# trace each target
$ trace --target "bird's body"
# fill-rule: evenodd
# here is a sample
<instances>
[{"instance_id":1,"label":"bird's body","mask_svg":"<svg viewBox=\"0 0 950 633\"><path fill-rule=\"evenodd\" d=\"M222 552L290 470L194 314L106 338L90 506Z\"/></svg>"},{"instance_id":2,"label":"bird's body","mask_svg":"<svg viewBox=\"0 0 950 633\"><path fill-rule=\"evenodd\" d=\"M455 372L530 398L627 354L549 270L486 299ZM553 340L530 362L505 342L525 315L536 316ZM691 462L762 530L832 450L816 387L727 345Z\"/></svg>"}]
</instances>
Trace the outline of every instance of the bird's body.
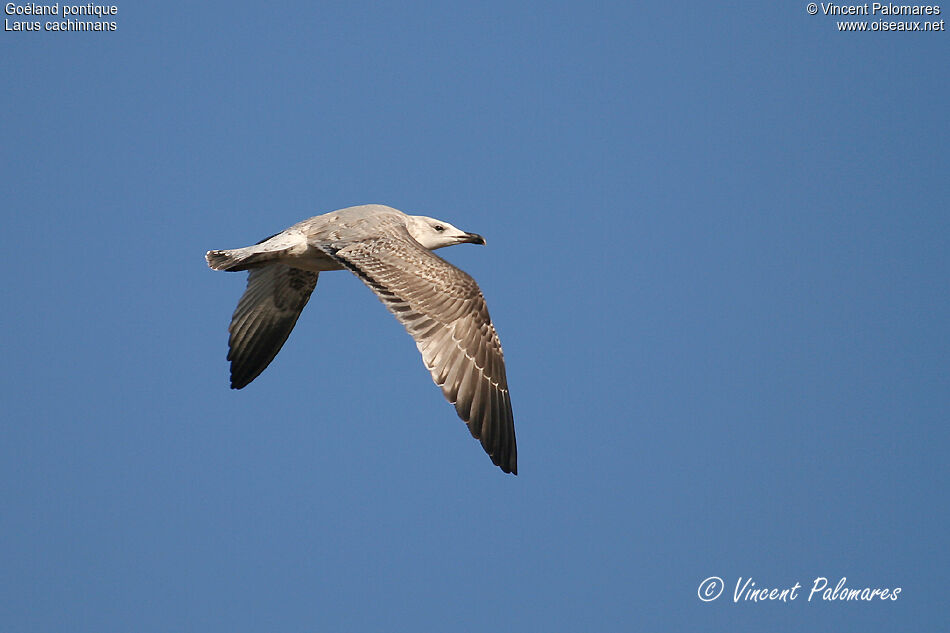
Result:
<instances>
[{"instance_id":1,"label":"bird's body","mask_svg":"<svg viewBox=\"0 0 950 633\"><path fill-rule=\"evenodd\" d=\"M382 205L362 205L309 218L251 247L207 252L208 265L215 270L249 271L247 288L231 318L230 338L231 388L244 388L268 366L285 342L314 289L320 272L348 269L370 287L413 337L433 379L492 459L505 472L517 473L517 451L502 350L479 288L472 277L430 252L435 249L464 242L484 244L482 236L461 231L448 223L423 216L412 216Z\"/></svg>"}]
</instances>

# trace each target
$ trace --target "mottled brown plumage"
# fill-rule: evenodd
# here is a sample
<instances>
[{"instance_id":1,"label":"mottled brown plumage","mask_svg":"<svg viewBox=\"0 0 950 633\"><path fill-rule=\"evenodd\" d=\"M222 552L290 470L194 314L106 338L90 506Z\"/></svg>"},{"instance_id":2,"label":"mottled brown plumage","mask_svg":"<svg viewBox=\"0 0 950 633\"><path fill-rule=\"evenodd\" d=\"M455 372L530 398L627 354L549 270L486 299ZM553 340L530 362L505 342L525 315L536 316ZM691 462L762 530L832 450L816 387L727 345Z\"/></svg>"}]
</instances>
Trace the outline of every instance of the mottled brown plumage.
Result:
<instances>
[{"instance_id":1,"label":"mottled brown plumage","mask_svg":"<svg viewBox=\"0 0 950 633\"><path fill-rule=\"evenodd\" d=\"M226 251L210 251L206 256L211 267L222 270L249 270L248 286L232 318L229 341L233 388L243 388L265 369L283 345L315 286L319 272L347 268L367 284L412 336L433 379L492 459L505 472L517 473L517 448L502 349L478 285L469 275L432 253L432 249L464 242L485 243L480 236L459 230L445 222L421 216L410 216L379 204L345 209L309 219L251 247Z\"/></svg>"}]
</instances>

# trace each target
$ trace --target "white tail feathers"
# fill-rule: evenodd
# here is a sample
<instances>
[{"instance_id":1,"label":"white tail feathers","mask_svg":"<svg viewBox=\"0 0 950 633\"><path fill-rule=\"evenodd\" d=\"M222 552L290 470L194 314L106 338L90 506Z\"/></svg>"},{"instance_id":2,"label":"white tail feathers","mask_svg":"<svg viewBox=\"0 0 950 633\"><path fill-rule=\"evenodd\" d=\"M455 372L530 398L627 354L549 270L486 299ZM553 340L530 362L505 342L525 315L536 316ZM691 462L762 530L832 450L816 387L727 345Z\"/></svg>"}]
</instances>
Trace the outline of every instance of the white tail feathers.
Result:
<instances>
[{"instance_id":1,"label":"white tail feathers","mask_svg":"<svg viewBox=\"0 0 950 633\"><path fill-rule=\"evenodd\" d=\"M248 247L226 250L211 250L206 253L206 259L211 269L229 271L242 271L279 258L283 250L261 251L258 245Z\"/></svg>"},{"instance_id":2,"label":"white tail feathers","mask_svg":"<svg viewBox=\"0 0 950 633\"><path fill-rule=\"evenodd\" d=\"M215 270L234 271L242 271L261 263L275 258L276 254L267 252L257 252L256 246L227 250L214 250L206 252L206 259L210 267Z\"/></svg>"},{"instance_id":3,"label":"white tail feathers","mask_svg":"<svg viewBox=\"0 0 950 633\"><path fill-rule=\"evenodd\" d=\"M242 258L235 257L236 252L243 249L237 249L235 250L214 250L206 252L206 260L211 268L217 270L230 270L241 263Z\"/></svg>"}]
</instances>

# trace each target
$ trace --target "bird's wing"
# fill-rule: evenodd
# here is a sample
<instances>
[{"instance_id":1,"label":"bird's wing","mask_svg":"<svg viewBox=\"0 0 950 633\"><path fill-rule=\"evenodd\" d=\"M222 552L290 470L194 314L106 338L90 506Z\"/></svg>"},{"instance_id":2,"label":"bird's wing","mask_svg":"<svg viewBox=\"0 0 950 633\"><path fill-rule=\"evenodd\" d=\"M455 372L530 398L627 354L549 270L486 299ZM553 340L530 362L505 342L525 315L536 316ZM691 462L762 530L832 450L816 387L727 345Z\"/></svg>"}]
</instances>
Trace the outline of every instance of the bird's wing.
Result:
<instances>
[{"instance_id":1,"label":"bird's wing","mask_svg":"<svg viewBox=\"0 0 950 633\"><path fill-rule=\"evenodd\" d=\"M482 293L473 278L421 246L406 231L405 235L388 235L345 244L323 245L323 249L363 280L413 336L434 381L491 458L503 471L517 474L517 452L512 412L501 345L490 318Z\"/></svg>"},{"instance_id":2,"label":"bird's wing","mask_svg":"<svg viewBox=\"0 0 950 633\"><path fill-rule=\"evenodd\" d=\"M280 264L269 264L249 270L247 287L236 308L230 325L229 350L228 359L231 363L231 388L236 389L243 388L257 377L269 364L277 354L288 337L317 283L318 274Z\"/></svg>"}]
</instances>

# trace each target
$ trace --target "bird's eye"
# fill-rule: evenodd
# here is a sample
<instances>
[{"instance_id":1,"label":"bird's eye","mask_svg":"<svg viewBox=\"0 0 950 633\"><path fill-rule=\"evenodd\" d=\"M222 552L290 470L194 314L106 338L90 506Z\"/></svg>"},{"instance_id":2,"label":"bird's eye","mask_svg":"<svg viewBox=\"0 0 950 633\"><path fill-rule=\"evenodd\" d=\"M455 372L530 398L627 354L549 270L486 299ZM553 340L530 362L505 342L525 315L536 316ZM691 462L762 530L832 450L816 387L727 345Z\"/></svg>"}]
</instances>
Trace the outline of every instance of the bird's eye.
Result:
<instances>
[{"instance_id":1,"label":"bird's eye","mask_svg":"<svg viewBox=\"0 0 950 633\"><path fill-rule=\"evenodd\" d=\"M434 225L433 227L435 231L441 232L445 230L445 227L441 225Z\"/></svg>"}]
</instances>

